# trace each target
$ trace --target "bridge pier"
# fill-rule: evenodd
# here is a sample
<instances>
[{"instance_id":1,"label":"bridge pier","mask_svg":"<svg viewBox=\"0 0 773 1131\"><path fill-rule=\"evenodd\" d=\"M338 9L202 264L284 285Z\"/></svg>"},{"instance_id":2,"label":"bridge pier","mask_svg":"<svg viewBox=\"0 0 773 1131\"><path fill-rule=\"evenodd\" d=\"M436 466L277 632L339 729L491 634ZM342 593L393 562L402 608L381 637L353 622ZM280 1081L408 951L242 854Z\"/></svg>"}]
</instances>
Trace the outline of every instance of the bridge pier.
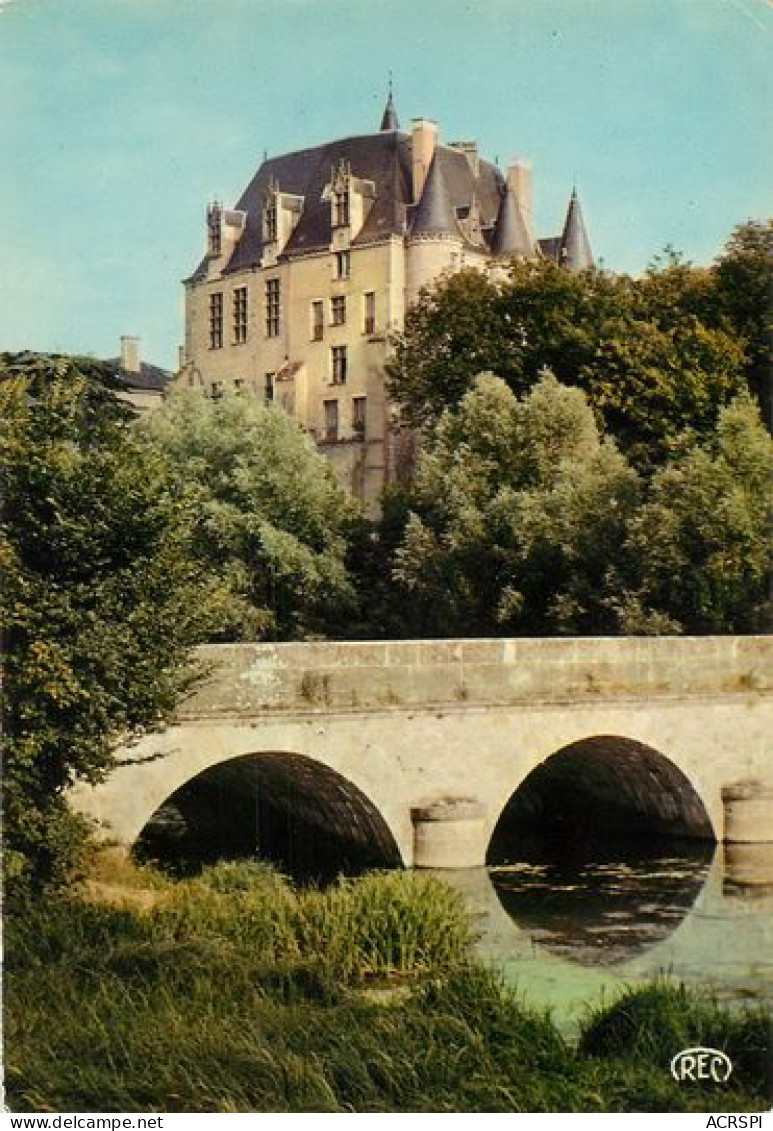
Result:
<instances>
[{"instance_id":1,"label":"bridge pier","mask_svg":"<svg viewBox=\"0 0 773 1131\"><path fill-rule=\"evenodd\" d=\"M476 801L462 798L448 798L411 809L411 816L414 828L414 857L413 864L415 868L460 869L479 867L485 864L488 835L484 807Z\"/></svg>"},{"instance_id":2,"label":"bridge pier","mask_svg":"<svg viewBox=\"0 0 773 1131\"><path fill-rule=\"evenodd\" d=\"M726 786L722 789L722 798L724 813L724 842L729 843L758 843L773 842L773 786L754 780L746 780Z\"/></svg>"}]
</instances>

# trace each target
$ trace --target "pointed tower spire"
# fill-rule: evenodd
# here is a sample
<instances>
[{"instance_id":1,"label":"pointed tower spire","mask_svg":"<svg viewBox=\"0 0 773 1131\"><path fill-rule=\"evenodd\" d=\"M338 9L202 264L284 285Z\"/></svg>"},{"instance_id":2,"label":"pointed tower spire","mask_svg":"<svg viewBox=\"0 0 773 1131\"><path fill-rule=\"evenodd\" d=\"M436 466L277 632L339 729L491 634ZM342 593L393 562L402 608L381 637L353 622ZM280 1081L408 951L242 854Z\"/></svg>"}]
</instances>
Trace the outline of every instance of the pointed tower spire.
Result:
<instances>
[{"instance_id":1,"label":"pointed tower spire","mask_svg":"<svg viewBox=\"0 0 773 1131\"><path fill-rule=\"evenodd\" d=\"M399 122L393 100L392 78L391 71L389 76L388 99L382 117L380 128L380 132L389 131L395 131L399 129Z\"/></svg>"},{"instance_id":2,"label":"pointed tower spire","mask_svg":"<svg viewBox=\"0 0 773 1131\"><path fill-rule=\"evenodd\" d=\"M594 265L594 260L583 218L582 212L576 188L574 186L561 239L559 254L559 264L570 270L581 271Z\"/></svg>"},{"instance_id":3,"label":"pointed tower spire","mask_svg":"<svg viewBox=\"0 0 773 1131\"><path fill-rule=\"evenodd\" d=\"M534 257L535 250L515 194L511 186L507 184L504 189L496 222L492 237L491 250L495 257Z\"/></svg>"},{"instance_id":4,"label":"pointed tower spire","mask_svg":"<svg viewBox=\"0 0 773 1131\"><path fill-rule=\"evenodd\" d=\"M451 235L459 237L460 233L455 211L440 162L435 154L430 166L419 202L416 207L410 229L412 236Z\"/></svg>"}]
</instances>

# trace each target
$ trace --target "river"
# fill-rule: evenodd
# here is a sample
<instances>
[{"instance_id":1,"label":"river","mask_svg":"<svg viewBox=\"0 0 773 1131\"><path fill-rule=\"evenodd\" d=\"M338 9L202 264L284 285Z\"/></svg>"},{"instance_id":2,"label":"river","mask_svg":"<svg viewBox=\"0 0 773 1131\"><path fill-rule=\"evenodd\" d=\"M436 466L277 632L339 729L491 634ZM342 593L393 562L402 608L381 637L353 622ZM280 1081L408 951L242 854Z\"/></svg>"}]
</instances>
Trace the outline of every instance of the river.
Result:
<instances>
[{"instance_id":1,"label":"river","mask_svg":"<svg viewBox=\"0 0 773 1131\"><path fill-rule=\"evenodd\" d=\"M773 1007L773 844L730 846L652 856L625 854L625 858L521 864L438 874L462 892L480 930L477 953L500 969L531 1006L549 1009L558 1027L571 1036L588 1006L610 1001L626 986L664 974L693 986L702 986L727 1003L758 1001Z\"/></svg>"}]
</instances>

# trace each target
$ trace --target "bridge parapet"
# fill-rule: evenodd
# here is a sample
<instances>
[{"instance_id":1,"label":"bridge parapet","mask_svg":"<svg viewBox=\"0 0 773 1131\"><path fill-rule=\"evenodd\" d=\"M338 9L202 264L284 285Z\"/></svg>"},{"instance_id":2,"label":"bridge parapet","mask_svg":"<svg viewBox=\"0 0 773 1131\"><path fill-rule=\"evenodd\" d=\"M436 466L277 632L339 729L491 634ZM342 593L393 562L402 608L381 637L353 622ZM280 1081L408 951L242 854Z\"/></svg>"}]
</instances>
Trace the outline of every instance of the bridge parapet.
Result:
<instances>
[{"instance_id":1,"label":"bridge parapet","mask_svg":"<svg viewBox=\"0 0 773 1131\"><path fill-rule=\"evenodd\" d=\"M502 705L640 699L733 696L757 696L773 687L773 637L647 637L455 640L230 644L201 647L197 655L210 673L178 710L179 719L231 716L242 717L286 712L448 706Z\"/></svg>"}]
</instances>

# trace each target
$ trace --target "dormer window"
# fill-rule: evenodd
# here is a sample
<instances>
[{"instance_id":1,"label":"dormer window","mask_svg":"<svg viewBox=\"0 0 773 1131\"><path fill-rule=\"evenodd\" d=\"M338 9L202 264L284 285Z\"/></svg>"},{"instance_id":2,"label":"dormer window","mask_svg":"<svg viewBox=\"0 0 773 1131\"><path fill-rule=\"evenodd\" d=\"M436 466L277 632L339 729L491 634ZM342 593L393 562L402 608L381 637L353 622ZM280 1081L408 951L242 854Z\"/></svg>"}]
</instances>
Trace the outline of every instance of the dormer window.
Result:
<instances>
[{"instance_id":1,"label":"dormer window","mask_svg":"<svg viewBox=\"0 0 773 1131\"><path fill-rule=\"evenodd\" d=\"M264 208L264 238L265 242L270 243L276 242L278 233L278 221L277 198L276 192L271 191L267 198Z\"/></svg>"},{"instance_id":2,"label":"dormer window","mask_svg":"<svg viewBox=\"0 0 773 1131\"><path fill-rule=\"evenodd\" d=\"M333 224L335 227L348 226L350 223L350 206L349 189L348 185L339 189L334 192L333 201Z\"/></svg>"},{"instance_id":3,"label":"dormer window","mask_svg":"<svg viewBox=\"0 0 773 1131\"><path fill-rule=\"evenodd\" d=\"M280 191L279 182L272 177L269 182L263 201L261 214L263 251L261 265L270 267L275 265L282 254L303 212L303 197L295 194Z\"/></svg>"},{"instance_id":4,"label":"dormer window","mask_svg":"<svg viewBox=\"0 0 773 1131\"><path fill-rule=\"evenodd\" d=\"M361 230L369 215L376 197L375 183L353 175L350 164L347 160L343 159L331 167L330 181L325 185L321 199L326 202L330 210L331 242L331 251L344 250Z\"/></svg>"},{"instance_id":5,"label":"dormer window","mask_svg":"<svg viewBox=\"0 0 773 1131\"><path fill-rule=\"evenodd\" d=\"M222 208L218 202L214 202L207 210L208 253L214 256L220 256L222 249Z\"/></svg>"},{"instance_id":6,"label":"dormer window","mask_svg":"<svg viewBox=\"0 0 773 1131\"><path fill-rule=\"evenodd\" d=\"M351 170L348 162L342 159L336 168L331 169L330 195L331 207L331 223L333 228L349 227L351 223Z\"/></svg>"}]
</instances>

